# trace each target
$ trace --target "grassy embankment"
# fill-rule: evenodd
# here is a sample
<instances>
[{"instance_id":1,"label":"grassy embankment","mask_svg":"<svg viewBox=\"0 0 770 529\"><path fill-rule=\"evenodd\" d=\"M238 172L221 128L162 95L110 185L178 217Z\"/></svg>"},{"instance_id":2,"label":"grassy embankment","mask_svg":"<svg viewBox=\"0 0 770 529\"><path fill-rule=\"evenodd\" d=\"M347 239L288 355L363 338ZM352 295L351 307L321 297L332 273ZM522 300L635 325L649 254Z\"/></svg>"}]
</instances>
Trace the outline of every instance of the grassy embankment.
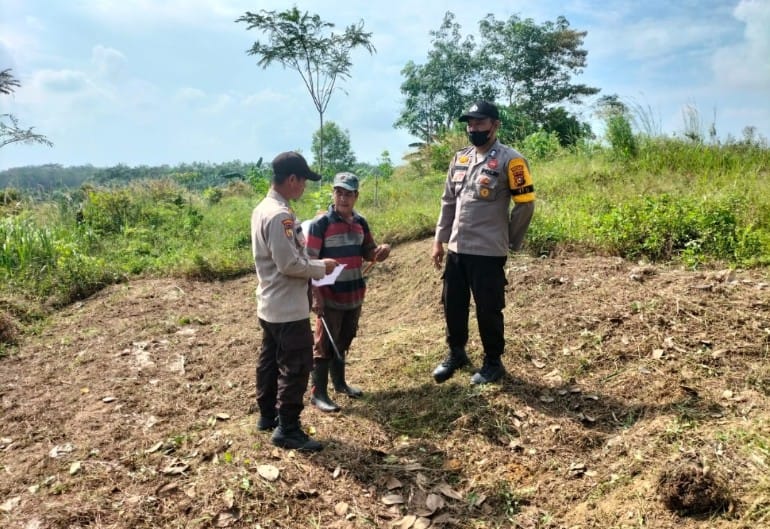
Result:
<instances>
[{"instance_id":1,"label":"grassy embankment","mask_svg":"<svg viewBox=\"0 0 770 529\"><path fill-rule=\"evenodd\" d=\"M636 156L620 159L608 150L595 149L530 157L538 196L537 208L525 248L530 253L547 255L566 250L612 254L635 260L679 261L685 266L764 266L770 262L770 172L770 149L760 144L703 145L664 137L640 142ZM249 226L250 211L262 195L243 182L195 194L172 181L146 181L115 189L90 187L61 192L46 202L28 201L7 189L0 205L3 215L0 225L0 338L11 343L16 323L33 323L51 308L81 299L109 284L140 275L223 279L252 271ZM357 209L368 218L378 241L397 243L431 235L438 210L444 174L410 164L397 168L391 179L365 179ZM328 202L329 184L309 188L296 207L299 218L307 218Z\"/></svg>"}]
</instances>

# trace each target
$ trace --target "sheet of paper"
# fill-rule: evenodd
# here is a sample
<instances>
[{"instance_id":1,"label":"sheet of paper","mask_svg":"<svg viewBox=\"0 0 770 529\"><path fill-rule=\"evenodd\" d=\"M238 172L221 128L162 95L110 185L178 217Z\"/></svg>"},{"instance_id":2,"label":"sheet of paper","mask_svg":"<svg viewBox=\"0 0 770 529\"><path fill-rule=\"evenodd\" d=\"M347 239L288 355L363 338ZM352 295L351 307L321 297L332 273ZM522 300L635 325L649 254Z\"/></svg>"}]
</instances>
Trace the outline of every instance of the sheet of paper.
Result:
<instances>
[{"instance_id":1,"label":"sheet of paper","mask_svg":"<svg viewBox=\"0 0 770 529\"><path fill-rule=\"evenodd\" d=\"M314 279L312 280L312 284L317 287L319 286L330 285L334 283L346 265L344 264L338 264L332 272L321 279L318 280Z\"/></svg>"}]
</instances>

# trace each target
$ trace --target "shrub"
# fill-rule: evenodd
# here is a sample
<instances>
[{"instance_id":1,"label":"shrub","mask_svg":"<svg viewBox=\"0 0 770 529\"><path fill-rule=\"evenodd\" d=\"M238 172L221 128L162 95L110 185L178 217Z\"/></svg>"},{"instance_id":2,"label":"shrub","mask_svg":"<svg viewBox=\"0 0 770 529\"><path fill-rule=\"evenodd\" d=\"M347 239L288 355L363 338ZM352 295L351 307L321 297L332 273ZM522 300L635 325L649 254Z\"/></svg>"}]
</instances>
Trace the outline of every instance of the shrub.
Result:
<instances>
[{"instance_id":1,"label":"shrub","mask_svg":"<svg viewBox=\"0 0 770 529\"><path fill-rule=\"evenodd\" d=\"M598 220L595 233L608 244L610 248L621 256L633 259L644 257L654 261L667 260L680 257L690 266L696 266L707 260L742 260L754 257L762 250L759 237L750 230L740 230L736 212L742 209L742 201L737 199L714 202L698 201L688 197L675 197L666 194L656 197L647 197L611 208Z\"/></svg>"},{"instance_id":2,"label":"shrub","mask_svg":"<svg viewBox=\"0 0 770 529\"><path fill-rule=\"evenodd\" d=\"M530 160L547 160L556 156L560 150L560 142L557 132L547 132L542 130L525 137L520 146L523 154Z\"/></svg>"},{"instance_id":3,"label":"shrub","mask_svg":"<svg viewBox=\"0 0 770 529\"><path fill-rule=\"evenodd\" d=\"M616 114L608 117L607 122L606 136L610 144L613 156L618 159L625 160L637 157L639 151L637 142L632 130L628 117L622 114Z\"/></svg>"}]
</instances>

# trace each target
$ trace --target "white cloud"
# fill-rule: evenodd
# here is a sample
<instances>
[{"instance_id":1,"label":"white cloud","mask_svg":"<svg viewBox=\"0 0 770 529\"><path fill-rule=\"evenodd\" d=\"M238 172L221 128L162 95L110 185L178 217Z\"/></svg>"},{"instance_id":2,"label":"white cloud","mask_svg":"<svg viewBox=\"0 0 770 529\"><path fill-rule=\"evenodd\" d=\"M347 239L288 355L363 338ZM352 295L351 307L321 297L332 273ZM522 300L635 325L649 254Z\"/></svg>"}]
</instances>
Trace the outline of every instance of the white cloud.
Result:
<instances>
[{"instance_id":1,"label":"white cloud","mask_svg":"<svg viewBox=\"0 0 770 529\"><path fill-rule=\"evenodd\" d=\"M372 162L387 147L396 161L414 138L392 126L402 107L400 70L409 59L423 64L430 46L429 32L438 28L446 11L454 12L464 35L475 34L486 9L471 10L459 0L426 0L422 3L394 0L384 6L374 2L331 0L109 0L79 0L75 2L45 2L41 0L0 0L0 68L11 67L24 86L1 104L57 143L55 149L20 148L4 152L0 167L21 163L90 161L97 163L247 159L297 147L308 153L312 134L318 127L318 115L298 73L275 66L262 70L245 51L258 35L233 21L247 11L298 9L318 14L340 28L363 19L378 51L372 56L360 49L353 52L351 78L340 82L324 118L348 130L358 159ZM681 104L696 103L708 120L716 107L718 132L739 131L748 122L764 127L770 121L766 99L770 45L769 0L654 0L643 7L635 0L545 0L536 4L522 0L508 0L493 10L497 20L507 20L513 13L540 23L564 14L574 29L589 31L584 46L589 52L588 67L579 81L625 97L642 95L639 103L651 106L664 132L682 130Z\"/></svg>"},{"instance_id":2,"label":"white cloud","mask_svg":"<svg viewBox=\"0 0 770 529\"><path fill-rule=\"evenodd\" d=\"M88 87L89 81L85 73L80 71L70 70L41 70L36 73L33 84L41 89L45 92L60 92L71 93L81 91Z\"/></svg>"},{"instance_id":3,"label":"white cloud","mask_svg":"<svg viewBox=\"0 0 770 529\"><path fill-rule=\"evenodd\" d=\"M175 96L176 100L186 103L192 103L197 102L204 99L206 96L205 92L199 89L190 87L183 87L178 90Z\"/></svg>"},{"instance_id":4,"label":"white cloud","mask_svg":"<svg viewBox=\"0 0 770 529\"><path fill-rule=\"evenodd\" d=\"M34 61L36 56L40 53L40 42L37 36L43 29L42 23L37 19L33 17L25 17L23 24L8 24L0 22L0 58L4 63L3 68L10 67L16 70L22 65Z\"/></svg>"},{"instance_id":5,"label":"white cloud","mask_svg":"<svg viewBox=\"0 0 770 529\"><path fill-rule=\"evenodd\" d=\"M230 109L235 102L233 96L229 94L218 94L212 102L203 109L206 113L215 115L223 113Z\"/></svg>"},{"instance_id":6,"label":"white cloud","mask_svg":"<svg viewBox=\"0 0 770 529\"><path fill-rule=\"evenodd\" d=\"M240 2L226 2L217 0L85 0L78 3L78 8L87 16L93 17L107 24L119 26L123 28L129 27L138 30L143 30L149 27L183 25L209 25L213 23L225 21L232 23L247 7L239 8L235 5ZM242 4L248 5L247 1Z\"/></svg>"},{"instance_id":7,"label":"white cloud","mask_svg":"<svg viewBox=\"0 0 770 529\"><path fill-rule=\"evenodd\" d=\"M733 12L735 18L745 24L745 28L742 41L720 49L715 53L712 62L714 73L720 84L733 88L743 88L755 90L765 90L770 89L770 3L765 0L741 0Z\"/></svg>"},{"instance_id":8,"label":"white cloud","mask_svg":"<svg viewBox=\"0 0 770 529\"><path fill-rule=\"evenodd\" d=\"M242 98L240 103L243 107L259 109L260 108L266 108L281 103L286 104L286 102L290 100L285 93L275 90L271 88L267 88L255 93L250 94Z\"/></svg>"},{"instance_id":9,"label":"white cloud","mask_svg":"<svg viewBox=\"0 0 770 529\"><path fill-rule=\"evenodd\" d=\"M639 20L629 24L616 19L608 21L589 32L586 43L590 45L590 57L624 57L631 60L670 59L689 48L701 49L716 45L717 40L728 32L728 28L718 20L702 19L679 16L663 20L653 17Z\"/></svg>"},{"instance_id":10,"label":"white cloud","mask_svg":"<svg viewBox=\"0 0 770 529\"><path fill-rule=\"evenodd\" d=\"M98 44L92 48L92 62L95 66L98 74L108 80L117 81L121 79L125 70L126 58L124 54L113 48Z\"/></svg>"}]
</instances>

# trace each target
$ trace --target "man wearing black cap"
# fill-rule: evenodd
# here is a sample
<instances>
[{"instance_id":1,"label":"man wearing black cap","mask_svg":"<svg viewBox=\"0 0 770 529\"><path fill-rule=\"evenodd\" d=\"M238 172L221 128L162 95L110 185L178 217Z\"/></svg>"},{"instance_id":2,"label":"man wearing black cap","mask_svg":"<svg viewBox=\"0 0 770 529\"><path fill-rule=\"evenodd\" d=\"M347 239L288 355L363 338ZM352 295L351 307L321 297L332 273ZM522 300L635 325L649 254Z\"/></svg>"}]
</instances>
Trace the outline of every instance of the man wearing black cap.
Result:
<instances>
[{"instance_id":1,"label":"man wearing black cap","mask_svg":"<svg viewBox=\"0 0 770 529\"><path fill-rule=\"evenodd\" d=\"M312 439L302 430L299 417L303 407L303 399L312 366L313 342L309 316L309 278L320 279L335 269L337 262L332 259L309 259L297 235L298 223L288 201L298 199L303 194L307 180L319 181L322 177L311 170L303 157L295 152L283 152L272 161L273 174L271 189L253 211L251 219L252 247L258 281L256 293L258 318L263 331L263 339L256 366L256 394L260 415L257 425L259 430L275 429L271 441L278 447L310 451L322 450L322 444Z\"/></svg>"},{"instance_id":2,"label":"man wearing black cap","mask_svg":"<svg viewBox=\"0 0 770 529\"><path fill-rule=\"evenodd\" d=\"M471 384L484 384L499 380L506 373L501 360L505 345L503 313L506 281L504 267L509 249L516 250L520 246L534 211L534 189L527 161L515 150L498 142L497 133L500 126L499 111L495 105L486 101L477 101L459 120L467 123L466 131L472 145L457 152L449 166L432 251L433 265L440 270L444 256L444 244L449 245L443 280L442 298L446 324L446 339L449 350L447 357L433 372L433 379L439 384L452 377L455 371L470 363L465 348L468 338L469 305L471 292L476 306L477 322L484 351L483 366L471 379ZM509 214L511 200L515 204Z\"/></svg>"}]
</instances>

